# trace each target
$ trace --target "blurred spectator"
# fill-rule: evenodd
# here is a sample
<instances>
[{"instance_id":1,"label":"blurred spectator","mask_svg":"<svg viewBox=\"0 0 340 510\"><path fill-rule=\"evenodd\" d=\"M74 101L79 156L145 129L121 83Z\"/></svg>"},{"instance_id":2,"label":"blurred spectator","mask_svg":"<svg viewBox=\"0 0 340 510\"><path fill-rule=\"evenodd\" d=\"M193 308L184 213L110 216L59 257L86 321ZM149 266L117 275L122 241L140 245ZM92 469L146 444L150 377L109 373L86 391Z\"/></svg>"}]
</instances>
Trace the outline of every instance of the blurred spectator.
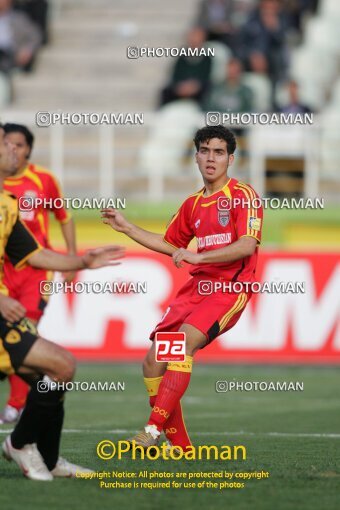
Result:
<instances>
[{"instance_id":1,"label":"blurred spectator","mask_svg":"<svg viewBox=\"0 0 340 510\"><path fill-rule=\"evenodd\" d=\"M234 39L235 29L232 24L232 17L235 0L202 0L197 20L197 25L203 28L207 34L207 40L216 40L224 43L232 49L234 45Z\"/></svg>"},{"instance_id":2,"label":"blurred spectator","mask_svg":"<svg viewBox=\"0 0 340 510\"><path fill-rule=\"evenodd\" d=\"M174 66L170 82L163 90L161 94L161 106L173 101L181 99L188 99L195 100L198 104L202 103L203 96L207 89L212 65L211 56L179 56ZM206 34L203 29L196 27L189 32L187 39L187 46L191 48L202 48L206 39Z\"/></svg>"},{"instance_id":3,"label":"blurred spectator","mask_svg":"<svg viewBox=\"0 0 340 510\"><path fill-rule=\"evenodd\" d=\"M287 57L286 34L287 24L285 15L283 14L282 7L280 0L260 0L259 7L252 12L241 33L241 55L245 63L247 69L259 73L267 73L273 85L285 76L287 65Z\"/></svg>"},{"instance_id":4,"label":"blurred spectator","mask_svg":"<svg viewBox=\"0 0 340 510\"><path fill-rule=\"evenodd\" d=\"M285 4L284 4L288 19L289 26L294 29L300 33L302 32L302 25L303 19L306 13L315 13L318 5L318 0L286 0Z\"/></svg>"},{"instance_id":5,"label":"blurred spectator","mask_svg":"<svg viewBox=\"0 0 340 510\"><path fill-rule=\"evenodd\" d=\"M49 10L48 0L13 0L13 6L14 8L23 12L28 15L31 20L40 28L42 35L42 43L47 45L48 41L48 8Z\"/></svg>"},{"instance_id":6,"label":"blurred spectator","mask_svg":"<svg viewBox=\"0 0 340 510\"><path fill-rule=\"evenodd\" d=\"M300 102L299 97L299 90L297 82L291 79L287 84L289 99L287 105L280 108L280 112L285 113L291 113L295 114L299 113L300 114L311 113L312 111L308 106Z\"/></svg>"},{"instance_id":7,"label":"blurred spectator","mask_svg":"<svg viewBox=\"0 0 340 510\"><path fill-rule=\"evenodd\" d=\"M18 12L12 9L12 0L0 0L0 71L9 72L12 68L17 67L23 70L27 71L31 70L36 53L41 43L41 35L37 26L23 13Z\"/></svg>"},{"instance_id":8,"label":"blurred spectator","mask_svg":"<svg viewBox=\"0 0 340 510\"><path fill-rule=\"evenodd\" d=\"M242 64L237 58L231 58L226 67L226 78L225 82L220 83L213 85L208 93L204 106L206 111L221 112L251 112L253 108L253 93L251 89L242 83L242 75L243 69Z\"/></svg>"}]
</instances>

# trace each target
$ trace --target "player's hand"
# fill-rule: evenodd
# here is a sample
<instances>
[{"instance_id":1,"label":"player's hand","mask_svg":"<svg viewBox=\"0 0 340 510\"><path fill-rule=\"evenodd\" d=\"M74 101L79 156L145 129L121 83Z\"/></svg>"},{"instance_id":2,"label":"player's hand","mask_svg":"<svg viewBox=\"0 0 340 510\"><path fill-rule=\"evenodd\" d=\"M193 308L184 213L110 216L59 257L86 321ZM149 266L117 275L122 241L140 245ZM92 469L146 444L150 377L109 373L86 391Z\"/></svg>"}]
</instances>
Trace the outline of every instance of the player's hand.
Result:
<instances>
[{"instance_id":1,"label":"player's hand","mask_svg":"<svg viewBox=\"0 0 340 510\"><path fill-rule=\"evenodd\" d=\"M1 295L0 302L0 313L7 321L12 322L20 321L25 315L26 309L16 300L7 296Z\"/></svg>"},{"instance_id":2,"label":"player's hand","mask_svg":"<svg viewBox=\"0 0 340 510\"><path fill-rule=\"evenodd\" d=\"M122 213L119 212L113 208L107 208L101 210L102 215L103 223L110 225L113 229L119 232L126 233L129 229L131 225L125 218Z\"/></svg>"},{"instance_id":3,"label":"player's hand","mask_svg":"<svg viewBox=\"0 0 340 510\"><path fill-rule=\"evenodd\" d=\"M67 271L62 273L63 281L67 283L68 283L72 282L75 278L77 273L76 271Z\"/></svg>"},{"instance_id":4,"label":"player's hand","mask_svg":"<svg viewBox=\"0 0 340 510\"><path fill-rule=\"evenodd\" d=\"M201 259L200 254L195 253L190 251L183 248L180 248L173 253L172 256L173 261L176 267L180 268L184 266L183 265L182 262L186 262L190 264L199 264Z\"/></svg>"},{"instance_id":5,"label":"player's hand","mask_svg":"<svg viewBox=\"0 0 340 510\"><path fill-rule=\"evenodd\" d=\"M113 245L100 248L93 249L86 252L85 253L82 258L86 269L94 269L107 266L112 266L120 264L120 262L115 262L115 260L121 259L125 254L125 250L123 247Z\"/></svg>"}]
</instances>

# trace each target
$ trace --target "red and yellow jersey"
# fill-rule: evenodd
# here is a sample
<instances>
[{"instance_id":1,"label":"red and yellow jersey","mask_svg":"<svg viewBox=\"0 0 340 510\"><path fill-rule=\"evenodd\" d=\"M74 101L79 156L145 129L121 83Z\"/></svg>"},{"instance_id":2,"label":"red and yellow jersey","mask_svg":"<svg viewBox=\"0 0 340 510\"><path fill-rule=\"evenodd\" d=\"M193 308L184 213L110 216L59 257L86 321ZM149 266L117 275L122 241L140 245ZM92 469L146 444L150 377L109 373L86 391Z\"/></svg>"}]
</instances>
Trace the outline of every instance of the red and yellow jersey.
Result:
<instances>
[{"instance_id":1,"label":"red and yellow jersey","mask_svg":"<svg viewBox=\"0 0 340 510\"><path fill-rule=\"evenodd\" d=\"M0 293L8 295L8 290L3 280L4 276L4 267L5 257L7 257L16 270L25 267L27 259L36 251L43 249L37 241L19 219L17 198L5 191L0 193Z\"/></svg>"},{"instance_id":2,"label":"red and yellow jersey","mask_svg":"<svg viewBox=\"0 0 340 510\"><path fill-rule=\"evenodd\" d=\"M70 216L64 207L62 201L63 196L58 183L52 173L42 167L30 163L25 169L23 173L17 176L7 178L4 183L4 189L8 191L19 199L20 218L32 233L41 245L46 248L50 248L49 239L49 212L54 213L55 217L59 222L64 223L69 222ZM24 199L29 199L34 207L20 207L20 203ZM38 201L39 205L34 202L37 198L42 199Z\"/></svg>"},{"instance_id":3,"label":"red and yellow jersey","mask_svg":"<svg viewBox=\"0 0 340 510\"><path fill-rule=\"evenodd\" d=\"M191 240L195 237L197 241L197 249L198 253L219 249L230 245L243 236L254 237L260 244L261 238L263 211L261 202L251 186L230 178L223 189L207 197L204 197L205 188L187 198L168 226L164 238L166 242L177 248L186 248ZM204 264L191 266L190 274L194 275L201 274L207 277L221 279L229 281L251 282L255 280L255 273L258 248L255 253L248 257L229 263Z\"/></svg>"}]
</instances>

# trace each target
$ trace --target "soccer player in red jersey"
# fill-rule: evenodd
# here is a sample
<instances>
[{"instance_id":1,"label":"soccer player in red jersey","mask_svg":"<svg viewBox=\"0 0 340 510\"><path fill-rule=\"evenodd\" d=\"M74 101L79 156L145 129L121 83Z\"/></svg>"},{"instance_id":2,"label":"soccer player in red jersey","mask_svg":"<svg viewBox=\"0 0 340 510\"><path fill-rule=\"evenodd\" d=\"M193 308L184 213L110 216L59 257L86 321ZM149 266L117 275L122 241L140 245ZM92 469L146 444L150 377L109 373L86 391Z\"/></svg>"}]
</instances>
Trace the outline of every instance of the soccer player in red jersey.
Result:
<instances>
[{"instance_id":1,"label":"soccer player in red jersey","mask_svg":"<svg viewBox=\"0 0 340 510\"><path fill-rule=\"evenodd\" d=\"M53 213L60 223L68 254L76 255L76 245L74 224L70 215L65 209L62 202L62 193L57 181L50 171L29 162L34 142L34 136L27 127L19 124L4 124L5 139L15 148L17 159L17 169L15 174L4 181L4 188L19 199L20 217L43 248L51 248L49 240L49 212ZM13 320L20 320L24 315L35 323L39 321L47 303L46 296L42 296L40 292L40 282L52 279L52 273L42 269L38 269L28 266L18 271L6 256L4 270L4 282L9 290L9 294L12 299L11 308L8 312ZM29 386L20 378L14 374L9 376L10 390L9 398L3 411L0 415L0 423L10 423L16 421L25 404ZM46 199L46 204L32 206L35 198ZM74 272L64 274L69 282L74 276Z\"/></svg>"},{"instance_id":2,"label":"soccer player in red jersey","mask_svg":"<svg viewBox=\"0 0 340 510\"><path fill-rule=\"evenodd\" d=\"M228 170L233 161L236 142L232 132L222 126L208 126L197 131L194 141L197 150L196 161L203 179L204 187L186 199L169 224L164 236L144 230L126 220L122 214L112 209L103 210L104 221L117 231L125 234L147 248L172 256L174 264L180 268L184 262L191 264L190 272L191 277L181 289L150 337L152 341L157 332L184 332L186 336L186 357L184 362L155 362L155 346L153 343L143 363L144 379L150 399L152 410L144 430L130 440L142 447L157 446L162 429L171 444L186 449L191 443L183 419L180 401L189 384L192 370L193 357L198 350L204 348L217 337L230 329L237 323L251 296L248 284L242 287L243 292L218 290L204 295L202 282L227 282L231 286L232 282L254 282L258 248L261 238L263 210L256 194L252 187L228 176ZM188 251L187 246L195 236L197 243L197 252Z\"/></svg>"}]
</instances>

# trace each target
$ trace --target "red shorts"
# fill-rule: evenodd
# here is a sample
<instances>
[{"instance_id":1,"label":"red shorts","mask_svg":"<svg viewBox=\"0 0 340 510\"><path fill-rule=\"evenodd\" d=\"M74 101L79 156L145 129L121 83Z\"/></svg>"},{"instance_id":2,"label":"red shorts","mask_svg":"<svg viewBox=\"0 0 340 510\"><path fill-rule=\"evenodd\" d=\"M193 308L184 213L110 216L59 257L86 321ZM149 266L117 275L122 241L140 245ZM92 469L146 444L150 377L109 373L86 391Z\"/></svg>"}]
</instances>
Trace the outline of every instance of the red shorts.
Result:
<instances>
[{"instance_id":1,"label":"red shorts","mask_svg":"<svg viewBox=\"0 0 340 510\"><path fill-rule=\"evenodd\" d=\"M51 281L53 278L53 273L42 269L38 269L27 266L22 269L17 270L10 264L6 262L4 270L4 282L9 291L9 296L18 301L26 308L25 316L34 321L39 321L47 304L47 296L42 296L40 292L40 283L43 281Z\"/></svg>"},{"instance_id":2,"label":"red shorts","mask_svg":"<svg viewBox=\"0 0 340 510\"><path fill-rule=\"evenodd\" d=\"M156 332L178 331L184 323L189 324L199 330L206 336L208 344L217 337L230 329L237 323L251 296L251 292L231 293L227 293L220 291L205 295L199 294L199 282L209 280L201 276L195 276L190 278L186 284L180 289L174 301L170 304L163 317L151 334L149 339L153 340Z\"/></svg>"}]
</instances>

